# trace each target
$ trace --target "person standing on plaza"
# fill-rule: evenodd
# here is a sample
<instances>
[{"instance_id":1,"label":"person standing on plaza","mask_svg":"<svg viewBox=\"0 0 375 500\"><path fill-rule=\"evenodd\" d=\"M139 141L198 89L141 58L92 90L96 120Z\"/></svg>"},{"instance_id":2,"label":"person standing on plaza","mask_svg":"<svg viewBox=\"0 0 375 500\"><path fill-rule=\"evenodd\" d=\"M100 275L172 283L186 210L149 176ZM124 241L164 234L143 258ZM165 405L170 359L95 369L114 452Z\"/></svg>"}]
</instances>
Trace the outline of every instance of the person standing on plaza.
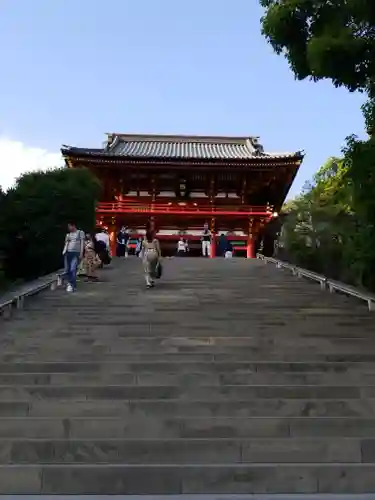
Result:
<instances>
[{"instance_id":1,"label":"person standing on plaza","mask_svg":"<svg viewBox=\"0 0 375 500\"><path fill-rule=\"evenodd\" d=\"M207 223L205 223L201 238L202 248L202 255L205 257L209 257L211 253L211 241L212 235L211 231L210 231Z\"/></svg>"},{"instance_id":2,"label":"person standing on plaza","mask_svg":"<svg viewBox=\"0 0 375 500\"><path fill-rule=\"evenodd\" d=\"M154 279L156 276L157 268L160 263L161 255L161 251L159 241L155 237L153 231L147 231L146 237L143 241L143 263L145 275L146 284L147 288L153 287L155 283Z\"/></svg>"},{"instance_id":3,"label":"person standing on plaza","mask_svg":"<svg viewBox=\"0 0 375 500\"><path fill-rule=\"evenodd\" d=\"M117 235L117 252L116 250L117 257L128 257L128 250L129 232L125 226L123 226Z\"/></svg>"},{"instance_id":4,"label":"person standing on plaza","mask_svg":"<svg viewBox=\"0 0 375 500\"><path fill-rule=\"evenodd\" d=\"M228 259L233 257L233 248L232 244L228 239L226 249L224 255L224 257Z\"/></svg>"},{"instance_id":5,"label":"person standing on plaza","mask_svg":"<svg viewBox=\"0 0 375 500\"><path fill-rule=\"evenodd\" d=\"M182 236L180 238L177 244L177 256L186 256L188 251L188 247L187 243Z\"/></svg>"},{"instance_id":6,"label":"person standing on plaza","mask_svg":"<svg viewBox=\"0 0 375 500\"><path fill-rule=\"evenodd\" d=\"M217 251L218 256L223 257L225 256L225 252L227 251L228 241L226 235L223 233L222 233L219 238L218 245L218 253Z\"/></svg>"},{"instance_id":7,"label":"person standing on plaza","mask_svg":"<svg viewBox=\"0 0 375 500\"><path fill-rule=\"evenodd\" d=\"M83 257L84 251L84 247L85 235L83 231L79 230L74 222L70 222L68 225L68 233L66 234L63 252L65 267L65 273L68 283L67 288L67 292L73 292L76 290L77 278L77 272L79 264Z\"/></svg>"}]
</instances>

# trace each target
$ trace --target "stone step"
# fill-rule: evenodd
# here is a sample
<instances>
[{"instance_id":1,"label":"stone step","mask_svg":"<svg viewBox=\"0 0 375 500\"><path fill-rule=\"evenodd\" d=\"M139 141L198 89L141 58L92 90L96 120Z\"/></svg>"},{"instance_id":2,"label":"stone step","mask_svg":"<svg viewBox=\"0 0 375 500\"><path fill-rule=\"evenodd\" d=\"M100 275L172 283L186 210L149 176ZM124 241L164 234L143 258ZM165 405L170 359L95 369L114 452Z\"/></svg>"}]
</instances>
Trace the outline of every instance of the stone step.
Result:
<instances>
[{"instance_id":1,"label":"stone step","mask_svg":"<svg viewBox=\"0 0 375 500\"><path fill-rule=\"evenodd\" d=\"M375 373L362 372L359 370L351 369L343 373L299 372L284 372L280 373L266 372L261 373L247 370L228 372L177 372L171 373L134 371L124 372L113 372L101 370L91 372L59 373L0 373L0 385L68 385L72 384L85 385L100 385L104 384L113 385L161 385L227 385L301 385L344 386L353 385L358 386L375 385Z\"/></svg>"},{"instance_id":2,"label":"stone step","mask_svg":"<svg viewBox=\"0 0 375 500\"><path fill-rule=\"evenodd\" d=\"M183 439L159 439L29 439L0 439L0 464L51 464L55 463L98 464L146 464L223 464L246 463L267 463L271 462L286 463L294 462L305 463L375 463L375 439L369 439L303 439L280 438L268 439Z\"/></svg>"},{"instance_id":3,"label":"stone step","mask_svg":"<svg viewBox=\"0 0 375 500\"><path fill-rule=\"evenodd\" d=\"M276 463L262 464L223 464L165 465L93 464L81 465L77 464L35 465L0 465L0 494L103 494L108 495L123 494L146 495L192 493L207 494L292 493L363 493L375 491L375 464L361 464L355 463L331 464Z\"/></svg>"},{"instance_id":4,"label":"stone step","mask_svg":"<svg viewBox=\"0 0 375 500\"><path fill-rule=\"evenodd\" d=\"M201 296L192 300L188 297L182 295L175 304L165 296L162 304L153 302L156 296L148 297L149 306L146 310L142 303L143 295L136 298L128 297L126 301L116 309L107 308L106 303L94 304L95 310L86 308L86 304L79 299L74 299L75 305L80 305L80 309L69 308L72 314L66 315L67 308L61 308L61 303L73 306L73 302L67 302L65 295L55 297L59 302L48 304L44 300L39 302L41 307L37 310L33 310L29 301L23 310L18 311L14 319L18 322L25 321L28 316L33 321L40 319L42 312L49 323L53 318L60 319L65 315L70 324L80 324L87 319L98 324L106 320L116 325L118 319L123 318L123 324L144 323L154 317L157 323L160 319L163 323L177 320L178 313L190 313L190 317L186 318L186 325L209 316L210 320L216 321L224 317L231 319L236 315L239 321L253 316L255 321L259 319L266 319L267 313L272 312L272 317L268 316L268 321L283 317L290 317L293 322L306 319L306 317L315 317L322 321L322 317L327 317L331 320L347 319L368 321L365 303L359 302L357 306L353 306L353 298L344 303L332 304L332 296L326 295L326 301L316 300L312 297L303 293L303 298L296 296L292 297L287 300L263 297L252 299L230 296L230 308L220 307L221 301L214 302ZM113 301L113 295L105 297ZM131 303L132 298L136 303ZM163 298L162 294L157 296ZM348 309L353 313L349 314Z\"/></svg>"},{"instance_id":5,"label":"stone step","mask_svg":"<svg viewBox=\"0 0 375 500\"><path fill-rule=\"evenodd\" d=\"M126 348L163 347L187 348L200 347L207 347L239 349L249 347L269 346L280 347L292 346L305 348L320 346L324 348L334 346L339 348L346 347L363 349L364 347L375 348L375 340L372 334L367 337L353 337L353 333L350 337L333 335L324 337L311 334L305 335L297 335L291 334L282 338L278 335L271 335L267 334L261 336L247 335L231 337L221 336L210 337L206 335L196 336L153 336L142 334L135 337L129 332L129 336L123 336L116 332L107 332L100 334L63 332L46 332L42 335L35 334L27 335L1 335L0 346L9 350L13 347L13 350L44 347L46 341L51 342L55 349L70 348L73 342L77 347L85 349L89 347L110 345L122 350Z\"/></svg>"},{"instance_id":6,"label":"stone step","mask_svg":"<svg viewBox=\"0 0 375 500\"><path fill-rule=\"evenodd\" d=\"M60 329L29 325L30 326L17 329L17 336L8 334L1 337L2 345L22 345L26 342L42 344L45 340L52 343L56 340L68 341L69 340L84 343L93 340L98 342L119 341L126 341L137 336L138 340L158 339L161 337L175 340L171 330L179 331L179 337L189 338L191 331L186 330L179 325L172 325L160 327L154 324L151 328L132 326L128 328L113 328L109 327L104 331L90 329L76 328L67 329L66 325L62 325ZM234 342L253 340L257 335L259 342L275 341L276 345L285 345L295 341L297 345L313 341L317 344L324 345L329 342L340 345L358 340L357 346L368 344L373 346L374 340L373 329L364 327L360 324L346 327L330 325L327 331L327 324L323 327L318 325L313 328L308 328L304 326L286 327L277 327L277 336L275 332L276 327L260 327L256 329L243 328L235 330L234 322L230 327L235 337ZM221 339L225 339L228 333L227 331L207 331L202 327L195 330L194 339L201 340L207 340L207 335L211 335L211 340L220 345ZM353 330L357 330L358 334L353 336Z\"/></svg>"},{"instance_id":7,"label":"stone step","mask_svg":"<svg viewBox=\"0 0 375 500\"><path fill-rule=\"evenodd\" d=\"M343 296L322 293L319 287L262 263L242 260L177 259L165 262L165 276L154 291L145 291L140 260L117 261L102 273L103 281L97 284L79 284L78 294L67 294L62 290L47 292L27 301L25 310L17 311L12 320L0 325L0 493L91 494L270 493L375 492L375 326L364 304Z\"/></svg>"},{"instance_id":8,"label":"stone step","mask_svg":"<svg viewBox=\"0 0 375 500\"><path fill-rule=\"evenodd\" d=\"M99 360L91 361L26 361L0 362L0 373L78 373L91 373L101 371L108 373L130 372L175 373L188 373L195 372L205 373L242 372L243 370L261 373L281 373L288 372L299 373L314 372L318 373L343 374L347 372L372 372L375 364L368 362L360 362L356 361L346 362L340 361L336 362L326 361L303 361L299 360L291 361L270 360L264 361L238 361L234 360L226 361L197 361L190 358L186 361L163 361L159 360L149 361L139 361L133 360L129 362L103 360L101 356Z\"/></svg>"},{"instance_id":9,"label":"stone step","mask_svg":"<svg viewBox=\"0 0 375 500\"><path fill-rule=\"evenodd\" d=\"M305 329L310 332L328 325L337 330L341 327L346 327L355 325L362 326L370 331L371 325L367 318L353 314L347 316L339 310L336 315L321 312L321 316L316 313L308 315L305 311L301 310L299 315L291 313L277 313L271 310L256 314L249 311L245 316L234 312L229 316L220 315L208 317L202 310L199 315L193 314L189 311L176 311L174 316L162 312L159 316L151 315L147 317L139 313L126 317L125 312L117 317L106 318L102 313L99 319L72 316L68 318L52 316L42 321L40 315L28 317L31 327L37 330L42 327L42 322L47 327L61 321L63 330L84 331L89 328L96 332L103 326L107 326L112 330L131 330L135 328L143 329L145 333L150 330L150 323L154 332L159 331L162 336L168 327L180 325L181 315L188 317L182 326L184 330L192 332L203 329L206 325L211 332L215 327L224 334L225 332L224 322L236 324L236 331L244 330L251 334L262 329L266 331L276 327L286 330L289 326L291 331ZM17 320L21 328L26 327L27 317ZM332 310L327 307L327 311Z\"/></svg>"},{"instance_id":10,"label":"stone step","mask_svg":"<svg viewBox=\"0 0 375 500\"><path fill-rule=\"evenodd\" d=\"M214 357L230 357L238 359L251 359L262 356L262 359L281 359L288 357L304 356L306 359L312 356L322 357L326 356L338 356L370 360L375 359L375 344L339 345L329 342L325 343L309 342L304 346L302 342L279 344L263 341L252 346L234 345L236 346L208 345L198 342L187 345L168 343L160 345L144 342L138 345L122 345L115 341L96 342L80 344L76 340L72 340L70 345L47 345L43 344L37 345L19 345L3 346L1 353L1 359L10 359L24 356L31 357L44 356L48 359L57 357L78 355L84 359L93 357L99 354L105 357L121 356L124 360L142 355L147 359L154 359L157 355L161 360L165 356L169 358L189 356L194 356L198 358L203 355Z\"/></svg>"},{"instance_id":11,"label":"stone step","mask_svg":"<svg viewBox=\"0 0 375 500\"><path fill-rule=\"evenodd\" d=\"M73 338L88 338L107 339L113 337L121 339L134 338L135 334L138 339L146 338L173 338L178 330L178 337L185 336L185 337L204 338L210 337L219 340L228 336L228 326L222 322L217 322L214 328L203 324L193 329L184 325L171 323L159 325L151 321L147 324L139 324L112 326L108 324L104 331L102 326L82 326L78 327L74 324L67 326L67 322L61 318L60 328L56 328L56 320L50 324L40 320L33 322L26 319L21 323L14 320L13 324L17 324L17 338L12 332L4 333L3 339L10 339L15 340L20 339L41 340L60 338L64 339ZM310 338L315 339L330 339L334 340L345 339L374 341L372 323L348 321L331 324L328 330L326 320L323 324L305 322L295 325L290 325L285 323L265 321L255 326L251 319L241 322L231 321L229 325L234 337L245 339L257 337L276 339L290 339L289 340Z\"/></svg>"},{"instance_id":12,"label":"stone step","mask_svg":"<svg viewBox=\"0 0 375 500\"><path fill-rule=\"evenodd\" d=\"M195 352L191 353L165 352L164 353L146 352L131 353L127 352L122 353L116 352L103 352L103 349L98 349L97 352L83 352L76 349L65 353L57 350L52 350L48 352L17 352L10 354L0 354L0 363L14 363L31 361L38 362L46 361L53 362L74 361L78 362L103 361L112 362L121 361L125 363L137 361L160 362L175 362L179 363L193 361L199 362L224 361L228 362L233 361L253 362L264 361L282 361L291 363L303 359L304 363L311 362L334 362L343 363L348 362L375 363L375 353L368 352L356 353L358 352L336 353L332 354L323 352L316 352L311 349L307 351L302 349L298 350L288 349L284 352L276 350L273 351L265 349L258 352L247 352L243 350L239 352L230 352L226 351L218 352Z\"/></svg>"},{"instance_id":13,"label":"stone step","mask_svg":"<svg viewBox=\"0 0 375 500\"><path fill-rule=\"evenodd\" d=\"M113 417L126 416L130 414L151 415L155 417L174 417L178 416L193 417L268 417L362 417L375 418L375 399L343 399L339 400L325 399L268 399L228 400L218 399L214 400L198 399L181 400L183 399L115 400L105 399L85 400L74 398L54 400L32 399L17 398L0 401L0 416L49 416L62 417Z\"/></svg>"},{"instance_id":14,"label":"stone step","mask_svg":"<svg viewBox=\"0 0 375 500\"><path fill-rule=\"evenodd\" d=\"M373 494L327 494L323 493L307 494L269 494L264 494L182 494L148 495L116 495L116 500L373 500ZM38 494L38 500L84 500L82 495L48 495ZM109 500L109 495L91 495L93 500ZM12 500L24 500L24 495L12 495ZM29 498L37 500L35 495Z\"/></svg>"},{"instance_id":15,"label":"stone step","mask_svg":"<svg viewBox=\"0 0 375 500\"><path fill-rule=\"evenodd\" d=\"M130 331L128 336L122 338L116 331L93 334L89 332L76 333L59 331L54 333L48 332L43 335L34 334L30 335L1 335L1 345L6 346L22 347L26 346L35 347L44 346L43 341L53 340L53 345L57 348L70 348L72 341L84 348L88 346L114 344L119 347L143 347L148 345L158 347L179 347L183 348L200 347L222 347L237 348L256 347L260 345L289 346L305 347L314 346L318 343L323 346L375 346L375 339L369 335L368 337L323 337L318 341L313 337L304 337L293 334L296 332L291 332L290 336L281 337L275 334L262 336L251 334L240 336L225 336L193 335L173 335L153 336L146 332L142 335L133 336Z\"/></svg>"},{"instance_id":16,"label":"stone step","mask_svg":"<svg viewBox=\"0 0 375 500\"><path fill-rule=\"evenodd\" d=\"M175 439L179 438L200 439L229 439L274 438L313 439L350 438L375 439L375 418L341 417L219 417L203 417L156 415L128 407L126 412L124 408L121 417L100 417L92 415L83 417L61 416L35 417L31 416L19 417L0 417L0 439L30 439L34 438L43 439L145 439Z\"/></svg>"},{"instance_id":17,"label":"stone step","mask_svg":"<svg viewBox=\"0 0 375 500\"><path fill-rule=\"evenodd\" d=\"M154 398L159 399L197 399L214 400L218 399L236 401L234 400L250 401L254 399L327 399L335 400L348 399L375 398L375 386L338 386L296 385L285 386L275 385L211 385L191 386L169 385L125 385L118 385L26 385L21 386L9 385L0 385L0 399L29 398L73 399L83 397L87 399L110 399L138 400Z\"/></svg>"}]
</instances>

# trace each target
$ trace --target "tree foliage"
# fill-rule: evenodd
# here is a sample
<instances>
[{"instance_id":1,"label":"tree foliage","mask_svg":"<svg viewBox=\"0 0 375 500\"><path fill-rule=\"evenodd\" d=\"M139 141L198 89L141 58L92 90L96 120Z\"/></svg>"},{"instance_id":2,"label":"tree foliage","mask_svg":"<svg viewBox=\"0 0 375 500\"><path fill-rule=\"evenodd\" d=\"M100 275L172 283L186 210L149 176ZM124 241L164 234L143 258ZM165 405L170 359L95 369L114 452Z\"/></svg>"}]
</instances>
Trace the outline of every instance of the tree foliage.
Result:
<instances>
[{"instance_id":1,"label":"tree foliage","mask_svg":"<svg viewBox=\"0 0 375 500\"><path fill-rule=\"evenodd\" d=\"M370 149L368 167L363 166L363 148L367 149L372 141L360 143L353 138L345 150L343 159L332 158L318 171L308 188L289 205L289 214L283 227L281 243L289 259L300 265L334 278L360 286L375 289L375 278L373 274L375 263L375 233L373 219L375 204L375 192L371 183L359 181L358 176L362 168L362 175L366 176L367 169L371 170L371 163L375 157L375 151ZM360 160L361 169L355 164Z\"/></svg>"},{"instance_id":2,"label":"tree foliage","mask_svg":"<svg viewBox=\"0 0 375 500\"><path fill-rule=\"evenodd\" d=\"M324 78L331 78L335 86L346 86L350 91L367 89L369 82L373 80L375 75L375 10L373 0L260 0L261 5L267 10L262 20L263 33L271 44L276 52L285 54L292 69L298 79L310 77L316 80Z\"/></svg>"},{"instance_id":3,"label":"tree foliage","mask_svg":"<svg viewBox=\"0 0 375 500\"><path fill-rule=\"evenodd\" d=\"M302 194L289 205L289 214L284 225L282 234L283 244L291 258L299 265L333 276L337 278L341 268L342 260L340 249L345 241L345 232L351 220L350 209L347 204L347 199L344 198L342 189L344 184L345 169L343 161L332 157L318 172Z\"/></svg>"},{"instance_id":4,"label":"tree foliage","mask_svg":"<svg viewBox=\"0 0 375 500\"><path fill-rule=\"evenodd\" d=\"M375 130L375 4L373 0L260 0L261 5L266 9L262 21L262 32L277 54L284 54L297 79L302 80L309 77L315 81L330 78L336 87L344 86L350 91L359 91L368 93L369 100L363 107L368 132L371 136Z\"/></svg>"},{"instance_id":5,"label":"tree foliage","mask_svg":"<svg viewBox=\"0 0 375 500\"><path fill-rule=\"evenodd\" d=\"M2 206L0 218L0 240L4 256L4 272L9 279L30 279L57 270L62 264L62 244L68 221L75 221L80 228L89 231L93 230L95 223L95 204L100 192L100 185L88 170L82 169L63 169L24 174L18 181L15 187L7 192L0 200Z\"/></svg>"},{"instance_id":6,"label":"tree foliage","mask_svg":"<svg viewBox=\"0 0 375 500\"><path fill-rule=\"evenodd\" d=\"M330 79L336 87L344 87L351 91L365 92L368 98L362 109L364 114L366 129L370 137L367 141L361 141L354 137L349 137L341 159L330 159L318 172L312 182L298 199L294 200L289 210L288 220L283 229L286 246L292 258L300 264L343 280L375 289L375 277L373 271L375 267L375 48L375 5L373 0L259 0L265 11L262 21L262 32L277 54L284 54L296 78L300 80L307 78L314 80Z\"/></svg>"}]
</instances>

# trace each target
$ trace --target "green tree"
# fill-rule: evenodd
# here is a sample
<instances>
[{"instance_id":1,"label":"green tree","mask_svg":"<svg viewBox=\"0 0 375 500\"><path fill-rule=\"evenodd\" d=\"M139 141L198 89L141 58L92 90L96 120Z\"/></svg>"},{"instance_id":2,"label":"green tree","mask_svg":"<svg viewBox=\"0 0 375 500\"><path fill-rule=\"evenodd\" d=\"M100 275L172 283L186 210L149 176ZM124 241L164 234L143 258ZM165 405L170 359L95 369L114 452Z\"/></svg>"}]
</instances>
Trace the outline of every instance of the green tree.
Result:
<instances>
[{"instance_id":1,"label":"green tree","mask_svg":"<svg viewBox=\"0 0 375 500\"><path fill-rule=\"evenodd\" d=\"M346 177L350 189L351 197L351 201L356 220L355 234L353 234L352 249L354 266L362 284L367 287L375 290L375 276L373 271L375 268L375 139L364 141L357 140L354 136L348 139L346 148L344 149L345 159L348 166Z\"/></svg>"},{"instance_id":2,"label":"green tree","mask_svg":"<svg viewBox=\"0 0 375 500\"><path fill-rule=\"evenodd\" d=\"M297 202L300 214L304 214L300 227L310 232L309 238L325 241L325 254L321 258L325 259L330 252L327 242L331 231L331 242L340 255L341 276L349 276L350 281L375 289L375 279L373 271L375 264L375 59L375 9L372 0L259 0L265 11L262 20L262 32L275 51L285 56L296 78L300 80L307 78L314 80L330 79L336 87L342 86L352 91L366 92L368 98L362 109L364 113L366 129L370 137L366 142L353 137L348 138L343 161L335 164L336 173L332 171L333 164L321 168L310 188ZM295 236L289 231L290 240L302 251L297 230ZM291 217L288 223L291 227L298 222ZM315 256L319 253L310 249L305 255L312 252Z\"/></svg>"},{"instance_id":3,"label":"green tree","mask_svg":"<svg viewBox=\"0 0 375 500\"><path fill-rule=\"evenodd\" d=\"M301 80L309 77L315 81L322 79L331 79L336 87L344 86L350 91L359 91L368 93L369 100L363 108L368 132L372 136L374 129L375 117L375 12L373 0L260 0L261 5L266 9L262 21L262 32L277 54L284 54L297 79Z\"/></svg>"},{"instance_id":4,"label":"green tree","mask_svg":"<svg viewBox=\"0 0 375 500\"><path fill-rule=\"evenodd\" d=\"M100 185L96 178L86 169L68 169L64 168L44 172L28 173L21 177L14 188L7 192L4 199L1 217L2 229L3 250L5 254L4 270L8 278L13 279L21 278L30 279L57 270L62 264L62 245L68 222L73 220L82 230L93 231L95 223L95 205L100 193Z\"/></svg>"},{"instance_id":5,"label":"green tree","mask_svg":"<svg viewBox=\"0 0 375 500\"><path fill-rule=\"evenodd\" d=\"M359 284L356 264L359 258L355 254L356 217L352 210L351 201L352 197L349 180L347 176L347 165L343 159L330 158L321 168L314 177L312 182L307 186L303 194L289 203L289 214L283 229L283 245L286 249L290 259L303 266L332 277Z\"/></svg>"}]
</instances>

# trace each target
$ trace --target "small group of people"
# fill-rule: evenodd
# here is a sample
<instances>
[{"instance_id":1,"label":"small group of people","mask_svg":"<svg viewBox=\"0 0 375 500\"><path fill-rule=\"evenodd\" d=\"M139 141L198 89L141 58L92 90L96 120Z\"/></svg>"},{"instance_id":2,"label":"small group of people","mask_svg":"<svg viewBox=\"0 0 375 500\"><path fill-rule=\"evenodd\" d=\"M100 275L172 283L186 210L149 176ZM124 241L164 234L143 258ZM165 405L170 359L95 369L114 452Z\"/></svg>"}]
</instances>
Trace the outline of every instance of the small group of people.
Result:
<instances>
[{"instance_id":1,"label":"small group of people","mask_svg":"<svg viewBox=\"0 0 375 500\"><path fill-rule=\"evenodd\" d=\"M230 241L229 241L224 233L222 233L219 238L217 248L216 255L227 258L233 258L233 247ZM208 224L206 223L203 230L201 237L202 251L202 255L205 257L209 257L211 254L211 247L213 243L212 240L212 233L209 229Z\"/></svg>"},{"instance_id":2,"label":"small group of people","mask_svg":"<svg viewBox=\"0 0 375 500\"><path fill-rule=\"evenodd\" d=\"M123 257L127 258L129 255L130 247L129 242L130 244L130 230L125 226L123 226L117 234L116 243L116 257ZM143 237L138 237L135 248L135 252L134 252L137 257L142 257L143 241Z\"/></svg>"},{"instance_id":3,"label":"small group of people","mask_svg":"<svg viewBox=\"0 0 375 500\"><path fill-rule=\"evenodd\" d=\"M217 244L212 241L213 237L207 223L206 223L201 234L201 245L202 253L203 257L211 257L212 244ZM233 246L224 233L222 233L219 238L217 246L217 251L214 253L218 256L221 256L227 258L231 258L233 255ZM187 256L189 249L188 242L181 236L177 244L177 256Z\"/></svg>"},{"instance_id":4,"label":"small group of people","mask_svg":"<svg viewBox=\"0 0 375 500\"><path fill-rule=\"evenodd\" d=\"M68 225L68 233L66 234L63 251L65 272L65 276L67 280L67 292L75 292L77 285L77 275L80 268L88 281L98 281L97 270L98 268L110 263L111 259L110 252L110 243L109 236L105 229L101 230L94 235L78 229L76 223L70 222Z\"/></svg>"},{"instance_id":5,"label":"small group of people","mask_svg":"<svg viewBox=\"0 0 375 500\"><path fill-rule=\"evenodd\" d=\"M65 272L68 283L67 288L68 293L75 291L77 284L77 273L80 265L88 281L98 281L97 269L111 262L110 245L110 239L107 231L103 228L94 235L85 233L77 227L76 223L70 222L68 226L68 233L66 234L63 252L65 264ZM155 286L155 278L160 278L162 270L160 242L155 238L155 230L148 228L145 237L138 238L134 254L142 258L147 289ZM127 227L123 226L117 235L116 244L116 257L129 257L129 247L130 233ZM218 241L217 250L217 255L227 258L233 257L233 249L232 245L225 235L221 234ZM211 255L212 233L206 223L201 236L202 254L205 258ZM186 256L189 251L188 242L181 236L177 244L177 256Z\"/></svg>"}]
</instances>

